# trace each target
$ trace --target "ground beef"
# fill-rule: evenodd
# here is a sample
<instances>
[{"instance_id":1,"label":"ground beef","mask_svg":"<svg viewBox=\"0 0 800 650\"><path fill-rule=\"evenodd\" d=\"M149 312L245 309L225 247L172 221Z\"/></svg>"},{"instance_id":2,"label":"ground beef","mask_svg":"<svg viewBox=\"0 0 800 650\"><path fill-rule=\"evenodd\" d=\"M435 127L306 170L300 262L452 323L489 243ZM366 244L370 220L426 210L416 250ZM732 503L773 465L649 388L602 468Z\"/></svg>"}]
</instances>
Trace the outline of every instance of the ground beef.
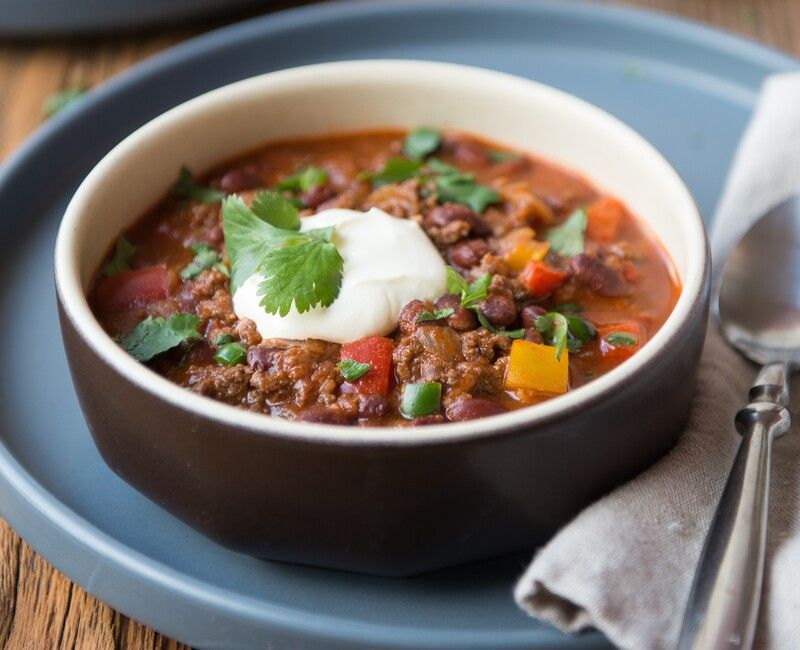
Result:
<instances>
[{"instance_id":1,"label":"ground beef","mask_svg":"<svg viewBox=\"0 0 800 650\"><path fill-rule=\"evenodd\" d=\"M407 218L420 213L421 207L418 194L419 188L419 182L413 179L399 184L389 184L378 188L368 195L364 203L365 208L375 207L396 217Z\"/></svg>"},{"instance_id":2,"label":"ground beef","mask_svg":"<svg viewBox=\"0 0 800 650\"><path fill-rule=\"evenodd\" d=\"M246 404L246 397L248 393L252 370L246 366L203 365L201 366L190 366L187 371L185 385L195 392L233 405Z\"/></svg>"}]
</instances>

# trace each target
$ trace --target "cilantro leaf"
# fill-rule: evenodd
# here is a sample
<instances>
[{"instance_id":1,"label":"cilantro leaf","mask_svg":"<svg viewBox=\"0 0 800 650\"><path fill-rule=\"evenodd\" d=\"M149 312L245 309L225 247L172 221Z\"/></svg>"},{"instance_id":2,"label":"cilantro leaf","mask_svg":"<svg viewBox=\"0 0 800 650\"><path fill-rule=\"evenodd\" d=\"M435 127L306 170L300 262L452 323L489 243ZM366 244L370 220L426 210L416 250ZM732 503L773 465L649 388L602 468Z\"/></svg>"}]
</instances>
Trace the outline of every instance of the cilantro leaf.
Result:
<instances>
[{"instance_id":1,"label":"cilantro leaf","mask_svg":"<svg viewBox=\"0 0 800 650\"><path fill-rule=\"evenodd\" d=\"M319 186L325 185L329 179L328 173L324 168L312 166L309 166L301 169L296 173L279 182L275 189L282 191L293 191L308 192Z\"/></svg>"},{"instance_id":2,"label":"cilantro leaf","mask_svg":"<svg viewBox=\"0 0 800 650\"><path fill-rule=\"evenodd\" d=\"M576 339L585 342L592 340L596 337L596 329L590 322L582 318L574 316L565 316L568 323L569 333Z\"/></svg>"},{"instance_id":3,"label":"cilantro leaf","mask_svg":"<svg viewBox=\"0 0 800 650\"><path fill-rule=\"evenodd\" d=\"M451 174L456 175L462 175L470 178L470 175L463 172L458 168L445 162L438 158L431 158L426 161L426 166L434 173L442 175L447 175Z\"/></svg>"},{"instance_id":4,"label":"cilantro leaf","mask_svg":"<svg viewBox=\"0 0 800 650\"><path fill-rule=\"evenodd\" d=\"M85 95L88 89L80 85L75 85L64 90L51 94L45 100L42 107L42 111L46 117L51 117L74 103Z\"/></svg>"},{"instance_id":5,"label":"cilantro leaf","mask_svg":"<svg viewBox=\"0 0 800 650\"><path fill-rule=\"evenodd\" d=\"M419 323L436 321L441 320L450 316L456 311L452 308L445 308L441 309L437 309L433 311L423 310L418 316L416 322Z\"/></svg>"},{"instance_id":6,"label":"cilantro leaf","mask_svg":"<svg viewBox=\"0 0 800 650\"><path fill-rule=\"evenodd\" d=\"M488 152L488 156L491 161L497 163L509 161L514 160L521 158L521 155L517 153L499 150L492 150Z\"/></svg>"},{"instance_id":7,"label":"cilantro leaf","mask_svg":"<svg viewBox=\"0 0 800 650\"><path fill-rule=\"evenodd\" d=\"M121 234L116 241L114 253L111 260L104 265L101 270L101 274L106 277L130 270L130 258L134 255L136 250L133 244Z\"/></svg>"},{"instance_id":8,"label":"cilantro leaf","mask_svg":"<svg viewBox=\"0 0 800 650\"><path fill-rule=\"evenodd\" d=\"M220 347L228 343L234 342L234 339L232 335L228 333L218 335L213 342L215 346Z\"/></svg>"},{"instance_id":9,"label":"cilantro leaf","mask_svg":"<svg viewBox=\"0 0 800 650\"><path fill-rule=\"evenodd\" d=\"M260 218L276 228L292 230L296 231L300 229L300 220L297 207L290 201L275 192L265 191L257 193L251 205L251 211Z\"/></svg>"},{"instance_id":10,"label":"cilantro leaf","mask_svg":"<svg viewBox=\"0 0 800 650\"><path fill-rule=\"evenodd\" d=\"M497 334L502 334L512 339L522 339L525 335L525 331L524 327L519 329L511 330L497 330Z\"/></svg>"},{"instance_id":11,"label":"cilantro leaf","mask_svg":"<svg viewBox=\"0 0 800 650\"><path fill-rule=\"evenodd\" d=\"M491 275L487 273L471 283L461 297L461 306L468 308L472 308L487 297L489 284L491 283Z\"/></svg>"},{"instance_id":12,"label":"cilantro leaf","mask_svg":"<svg viewBox=\"0 0 800 650\"><path fill-rule=\"evenodd\" d=\"M179 313L171 316L167 319L149 316L138 324L129 334L120 341L121 347L139 361L147 361L158 355L171 349L185 341L203 339L202 335L198 331L200 319L194 315L186 313Z\"/></svg>"},{"instance_id":13,"label":"cilantro leaf","mask_svg":"<svg viewBox=\"0 0 800 650\"><path fill-rule=\"evenodd\" d=\"M584 237L587 224L587 214L585 209L581 208L574 211L570 217L563 223L546 231L545 238L550 242L552 250L565 257L572 257L580 254L584 252Z\"/></svg>"},{"instance_id":14,"label":"cilantro leaf","mask_svg":"<svg viewBox=\"0 0 800 650\"><path fill-rule=\"evenodd\" d=\"M557 312L551 312L537 317L534 324L536 328L543 337L547 344L556 347L556 358L560 360L562 353L567 346L568 336L568 322L565 316Z\"/></svg>"},{"instance_id":15,"label":"cilantro leaf","mask_svg":"<svg viewBox=\"0 0 800 650\"><path fill-rule=\"evenodd\" d=\"M223 192L200 184L195 180L190 170L185 166L180 169L178 178L171 188L170 193L175 197L203 203L215 203L221 201L225 196Z\"/></svg>"},{"instance_id":16,"label":"cilantro leaf","mask_svg":"<svg viewBox=\"0 0 800 650\"><path fill-rule=\"evenodd\" d=\"M421 168L422 163L418 161L413 161L402 158L395 158L388 159L382 170L371 175L372 182L376 186L380 186L395 183L400 183L410 179L417 175Z\"/></svg>"},{"instance_id":17,"label":"cilantro leaf","mask_svg":"<svg viewBox=\"0 0 800 650\"><path fill-rule=\"evenodd\" d=\"M630 347L638 345L638 338L633 334L626 332L612 332L604 337L606 342L613 346L625 346Z\"/></svg>"},{"instance_id":18,"label":"cilantro leaf","mask_svg":"<svg viewBox=\"0 0 800 650\"><path fill-rule=\"evenodd\" d=\"M447 276L447 289L448 293L454 294L460 296L467 292L470 284L451 266L447 266L446 272Z\"/></svg>"},{"instance_id":19,"label":"cilantro leaf","mask_svg":"<svg viewBox=\"0 0 800 650\"><path fill-rule=\"evenodd\" d=\"M404 140L403 151L404 155L413 160L422 160L436 151L440 147L442 136L440 130L428 127L419 127L408 134Z\"/></svg>"},{"instance_id":20,"label":"cilantro leaf","mask_svg":"<svg viewBox=\"0 0 800 650\"><path fill-rule=\"evenodd\" d=\"M191 245L191 249L195 254L194 258L180 273L180 277L184 280L194 279L204 271L212 268L216 268L226 276L229 276L229 272L222 262L222 257L220 253L209 244L204 242L197 242Z\"/></svg>"},{"instance_id":21,"label":"cilantro leaf","mask_svg":"<svg viewBox=\"0 0 800 650\"><path fill-rule=\"evenodd\" d=\"M351 382L356 380L371 370L373 366L371 364L359 362L353 359L343 359L337 364L337 368L345 379Z\"/></svg>"},{"instance_id":22,"label":"cilantro leaf","mask_svg":"<svg viewBox=\"0 0 800 650\"><path fill-rule=\"evenodd\" d=\"M298 312L302 313L318 305L328 307L338 296L342 281L343 259L332 241L333 227L300 232L273 227L268 221L270 214L259 215L249 208L239 196L229 196L223 203L223 227L227 250L231 263L231 292L235 293L245 280L258 271L262 277L258 290L262 305L268 313L278 313L284 317L294 304ZM286 199L278 196L271 204L275 210L284 212L288 209L278 203Z\"/></svg>"},{"instance_id":23,"label":"cilantro leaf","mask_svg":"<svg viewBox=\"0 0 800 650\"><path fill-rule=\"evenodd\" d=\"M451 202L459 203L469 206L473 211L480 213L484 211L488 205L499 202L501 198L500 194L491 188L477 183L473 175L463 172L457 168L438 159L433 158L427 162L427 167L438 175L434 180L440 203Z\"/></svg>"}]
</instances>

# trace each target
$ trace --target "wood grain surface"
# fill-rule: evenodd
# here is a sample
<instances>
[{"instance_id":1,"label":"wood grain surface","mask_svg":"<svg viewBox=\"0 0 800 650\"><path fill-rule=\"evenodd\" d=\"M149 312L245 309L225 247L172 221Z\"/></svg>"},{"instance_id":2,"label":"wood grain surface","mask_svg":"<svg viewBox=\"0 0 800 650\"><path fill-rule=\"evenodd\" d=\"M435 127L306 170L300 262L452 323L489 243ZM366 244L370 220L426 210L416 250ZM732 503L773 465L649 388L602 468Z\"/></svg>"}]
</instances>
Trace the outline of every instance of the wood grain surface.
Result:
<instances>
[{"instance_id":1,"label":"wood grain surface","mask_svg":"<svg viewBox=\"0 0 800 650\"><path fill-rule=\"evenodd\" d=\"M59 648L101 649L116 648L143 650L186 648L114 611L63 576L19 538L5 522L0 519L0 647L21 650ZM0 42L0 161L6 158L42 121L42 103L51 93L75 85L94 86L156 52L194 35L256 13L250 12L215 21L158 31L71 40ZM622 3L641 6L708 22L800 55L800 0L629 0Z\"/></svg>"}]
</instances>

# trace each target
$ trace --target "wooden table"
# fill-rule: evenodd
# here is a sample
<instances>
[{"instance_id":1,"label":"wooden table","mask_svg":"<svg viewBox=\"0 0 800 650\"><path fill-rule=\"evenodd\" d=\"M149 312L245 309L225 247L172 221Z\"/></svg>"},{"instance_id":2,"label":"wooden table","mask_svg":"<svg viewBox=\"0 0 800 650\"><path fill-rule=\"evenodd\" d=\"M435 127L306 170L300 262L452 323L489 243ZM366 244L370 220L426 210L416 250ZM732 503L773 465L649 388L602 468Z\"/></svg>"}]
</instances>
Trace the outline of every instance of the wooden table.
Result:
<instances>
[{"instance_id":1,"label":"wooden table","mask_svg":"<svg viewBox=\"0 0 800 650\"><path fill-rule=\"evenodd\" d=\"M5 522L0 519L0 646L15 649L83 648L91 650L104 648L173 649L185 647L117 613L63 576L19 538ZM41 103L53 92L77 84L89 86L95 85L151 54L196 34L246 16L239 15L222 20L164 31L103 38L44 42L0 43L0 160L6 158L42 121ZM800 0L628 0L632 4L674 13L700 20L752 37L800 55Z\"/></svg>"}]
</instances>

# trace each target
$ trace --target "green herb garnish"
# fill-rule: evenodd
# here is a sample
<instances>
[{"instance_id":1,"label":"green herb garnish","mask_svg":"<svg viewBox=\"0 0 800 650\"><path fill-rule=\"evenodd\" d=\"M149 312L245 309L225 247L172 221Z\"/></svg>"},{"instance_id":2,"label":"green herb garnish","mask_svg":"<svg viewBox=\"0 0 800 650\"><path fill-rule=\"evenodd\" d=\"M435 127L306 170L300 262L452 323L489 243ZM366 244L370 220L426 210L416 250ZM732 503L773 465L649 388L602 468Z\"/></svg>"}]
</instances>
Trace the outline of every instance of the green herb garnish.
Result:
<instances>
[{"instance_id":1,"label":"green herb garnish","mask_svg":"<svg viewBox=\"0 0 800 650\"><path fill-rule=\"evenodd\" d=\"M511 330L507 330L499 329L495 331L498 334L504 335L512 339L519 339L525 337L525 331L524 327L519 329Z\"/></svg>"},{"instance_id":2,"label":"green herb garnish","mask_svg":"<svg viewBox=\"0 0 800 650\"><path fill-rule=\"evenodd\" d=\"M199 331L200 319L194 315L187 313L179 313L171 316L167 319L149 316L138 324L130 333L120 341L121 347L139 361L147 361L158 355L171 349L185 341L198 340L203 338Z\"/></svg>"},{"instance_id":3,"label":"green herb garnish","mask_svg":"<svg viewBox=\"0 0 800 650\"><path fill-rule=\"evenodd\" d=\"M74 103L86 94L88 88L78 85L76 85L66 89L52 94L47 97L43 103L42 110L46 117L51 117Z\"/></svg>"},{"instance_id":4,"label":"green herb garnish","mask_svg":"<svg viewBox=\"0 0 800 650\"><path fill-rule=\"evenodd\" d=\"M279 229L298 231L301 224L297 207L293 202L274 192L268 191L262 191L257 194L253 200L250 209L258 217L272 226Z\"/></svg>"},{"instance_id":5,"label":"green herb garnish","mask_svg":"<svg viewBox=\"0 0 800 650\"><path fill-rule=\"evenodd\" d=\"M233 342L235 340L233 336L229 333L221 334L215 338L214 343L215 346L220 347L225 344Z\"/></svg>"},{"instance_id":6,"label":"green herb garnish","mask_svg":"<svg viewBox=\"0 0 800 650\"><path fill-rule=\"evenodd\" d=\"M329 179L328 172L323 168L313 166L309 166L300 170L296 173L286 178L278 184L276 188L280 191L293 191L308 192L327 183Z\"/></svg>"},{"instance_id":7,"label":"green herb garnish","mask_svg":"<svg viewBox=\"0 0 800 650\"><path fill-rule=\"evenodd\" d=\"M227 342L220 346L214 356L215 361L223 365L232 366L245 363L247 356L247 349L239 343L235 342Z\"/></svg>"},{"instance_id":8,"label":"green herb garnish","mask_svg":"<svg viewBox=\"0 0 800 650\"><path fill-rule=\"evenodd\" d=\"M638 338L633 334L626 332L612 332L604 337L606 342L614 346L625 346L630 347L638 345Z\"/></svg>"},{"instance_id":9,"label":"green herb garnish","mask_svg":"<svg viewBox=\"0 0 800 650\"><path fill-rule=\"evenodd\" d=\"M471 284L452 267L447 266L447 287L448 293L459 295L461 300L461 306L467 308L476 308L477 304L486 298L491 280L491 274L486 274L473 281Z\"/></svg>"},{"instance_id":10,"label":"green herb garnish","mask_svg":"<svg viewBox=\"0 0 800 650\"><path fill-rule=\"evenodd\" d=\"M546 231L545 237L550 243L553 251L565 257L572 257L580 254L584 252L584 237L587 224L587 214L585 209L581 208L574 211L570 217L563 223Z\"/></svg>"},{"instance_id":11,"label":"green herb garnish","mask_svg":"<svg viewBox=\"0 0 800 650\"><path fill-rule=\"evenodd\" d=\"M553 311L564 313L580 313L583 308L579 303L571 302L554 305Z\"/></svg>"},{"instance_id":12,"label":"green herb garnish","mask_svg":"<svg viewBox=\"0 0 800 650\"><path fill-rule=\"evenodd\" d=\"M593 325L584 319L574 316L567 316L558 312L550 312L537 317L534 324L535 327L543 337L547 344L556 347L556 358L560 359L562 353L565 348L574 353L579 351L584 343L596 337L596 331Z\"/></svg>"},{"instance_id":13,"label":"green herb garnish","mask_svg":"<svg viewBox=\"0 0 800 650\"><path fill-rule=\"evenodd\" d=\"M227 277L229 272L222 262L222 257L220 253L209 244L204 242L197 242L191 245L191 250L195 255L193 259L180 273L180 277L184 280L194 279L204 271L213 268L217 269Z\"/></svg>"},{"instance_id":14,"label":"green herb garnish","mask_svg":"<svg viewBox=\"0 0 800 650\"><path fill-rule=\"evenodd\" d=\"M364 375L371 370L373 366L371 364L359 362L353 359L343 359L337 364L337 368L345 379L351 382L356 380Z\"/></svg>"},{"instance_id":15,"label":"green herb garnish","mask_svg":"<svg viewBox=\"0 0 800 650\"><path fill-rule=\"evenodd\" d=\"M218 190L199 184L194 178L190 170L185 166L180 169L178 178L171 188L170 193L177 198L186 199L203 203L216 203L221 201L225 195L222 191Z\"/></svg>"},{"instance_id":16,"label":"green herb garnish","mask_svg":"<svg viewBox=\"0 0 800 650\"><path fill-rule=\"evenodd\" d=\"M468 206L477 213L483 212L489 205L500 201L501 195L491 188L477 183L473 175L463 172L457 168L438 159L434 158L427 162L427 167L438 175L434 179L439 201L443 203L448 202L460 203Z\"/></svg>"},{"instance_id":17,"label":"green herb garnish","mask_svg":"<svg viewBox=\"0 0 800 650\"><path fill-rule=\"evenodd\" d=\"M318 305L328 307L338 296L342 280L343 260L332 240L334 228L330 227L300 232L296 230L276 227L272 223L293 224L292 211L296 214L296 207L278 195L265 201L259 192L253 204L259 211L249 208L239 196L228 196L223 203L223 228L227 251L231 264L231 293L235 293L245 280L257 271L263 277L257 290L262 299L260 303L267 313L277 313L281 316L288 314L292 304L300 314Z\"/></svg>"},{"instance_id":18,"label":"green herb garnish","mask_svg":"<svg viewBox=\"0 0 800 650\"><path fill-rule=\"evenodd\" d=\"M111 260L104 265L101 270L101 274L106 277L130 270L130 261L136 250L133 244L121 234L116 241L114 253Z\"/></svg>"},{"instance_id":19,"label":"green herb garnish","mask_svg":"<svg viewBox=\"0 0 800 650\"><path fill-rule=\"evenodd\" d=\"M403 151L404 155L413 160L422 160L436 151L440 147L442 136L440 130L427 127L419 127L408 134L404 140Z\"/></svg>"},{"instance_id":20,"label":"green herb garnish","mask_svg":"<svg viewBox=\"0 0 800 650\"><path fill-rule=\"evenodd\" d=\"M492 150L488 152L488 156L491 161L497 163L520 159L521 155L513 152L509 152L500 150Z\"/></svg>"},{"instance_id":21,"label":"green herb garnish","mask_svg":"<svg viewBox=\"0 0 800 650\"><path fill-rule=\"evenodd\" d=\"M395 183L401 183L416 176L421 169L422 163L418 161L413 161L398 157L388 159L381 171L369 176L375 186L380 186Z\"/></svg>"},{"instance_id":22,"label":"green herb garnish","mask_svg":"<svg viewBox=\"0 0 800 650\"><path fill-rule=\"evenodd\" d=\"M450 316L456 311L452 308L445 308L441 309L437 309L433 311L423 310L418 316L416 322L419 323L435 321L441 320Z\"/></svg>"}]
</instances>

